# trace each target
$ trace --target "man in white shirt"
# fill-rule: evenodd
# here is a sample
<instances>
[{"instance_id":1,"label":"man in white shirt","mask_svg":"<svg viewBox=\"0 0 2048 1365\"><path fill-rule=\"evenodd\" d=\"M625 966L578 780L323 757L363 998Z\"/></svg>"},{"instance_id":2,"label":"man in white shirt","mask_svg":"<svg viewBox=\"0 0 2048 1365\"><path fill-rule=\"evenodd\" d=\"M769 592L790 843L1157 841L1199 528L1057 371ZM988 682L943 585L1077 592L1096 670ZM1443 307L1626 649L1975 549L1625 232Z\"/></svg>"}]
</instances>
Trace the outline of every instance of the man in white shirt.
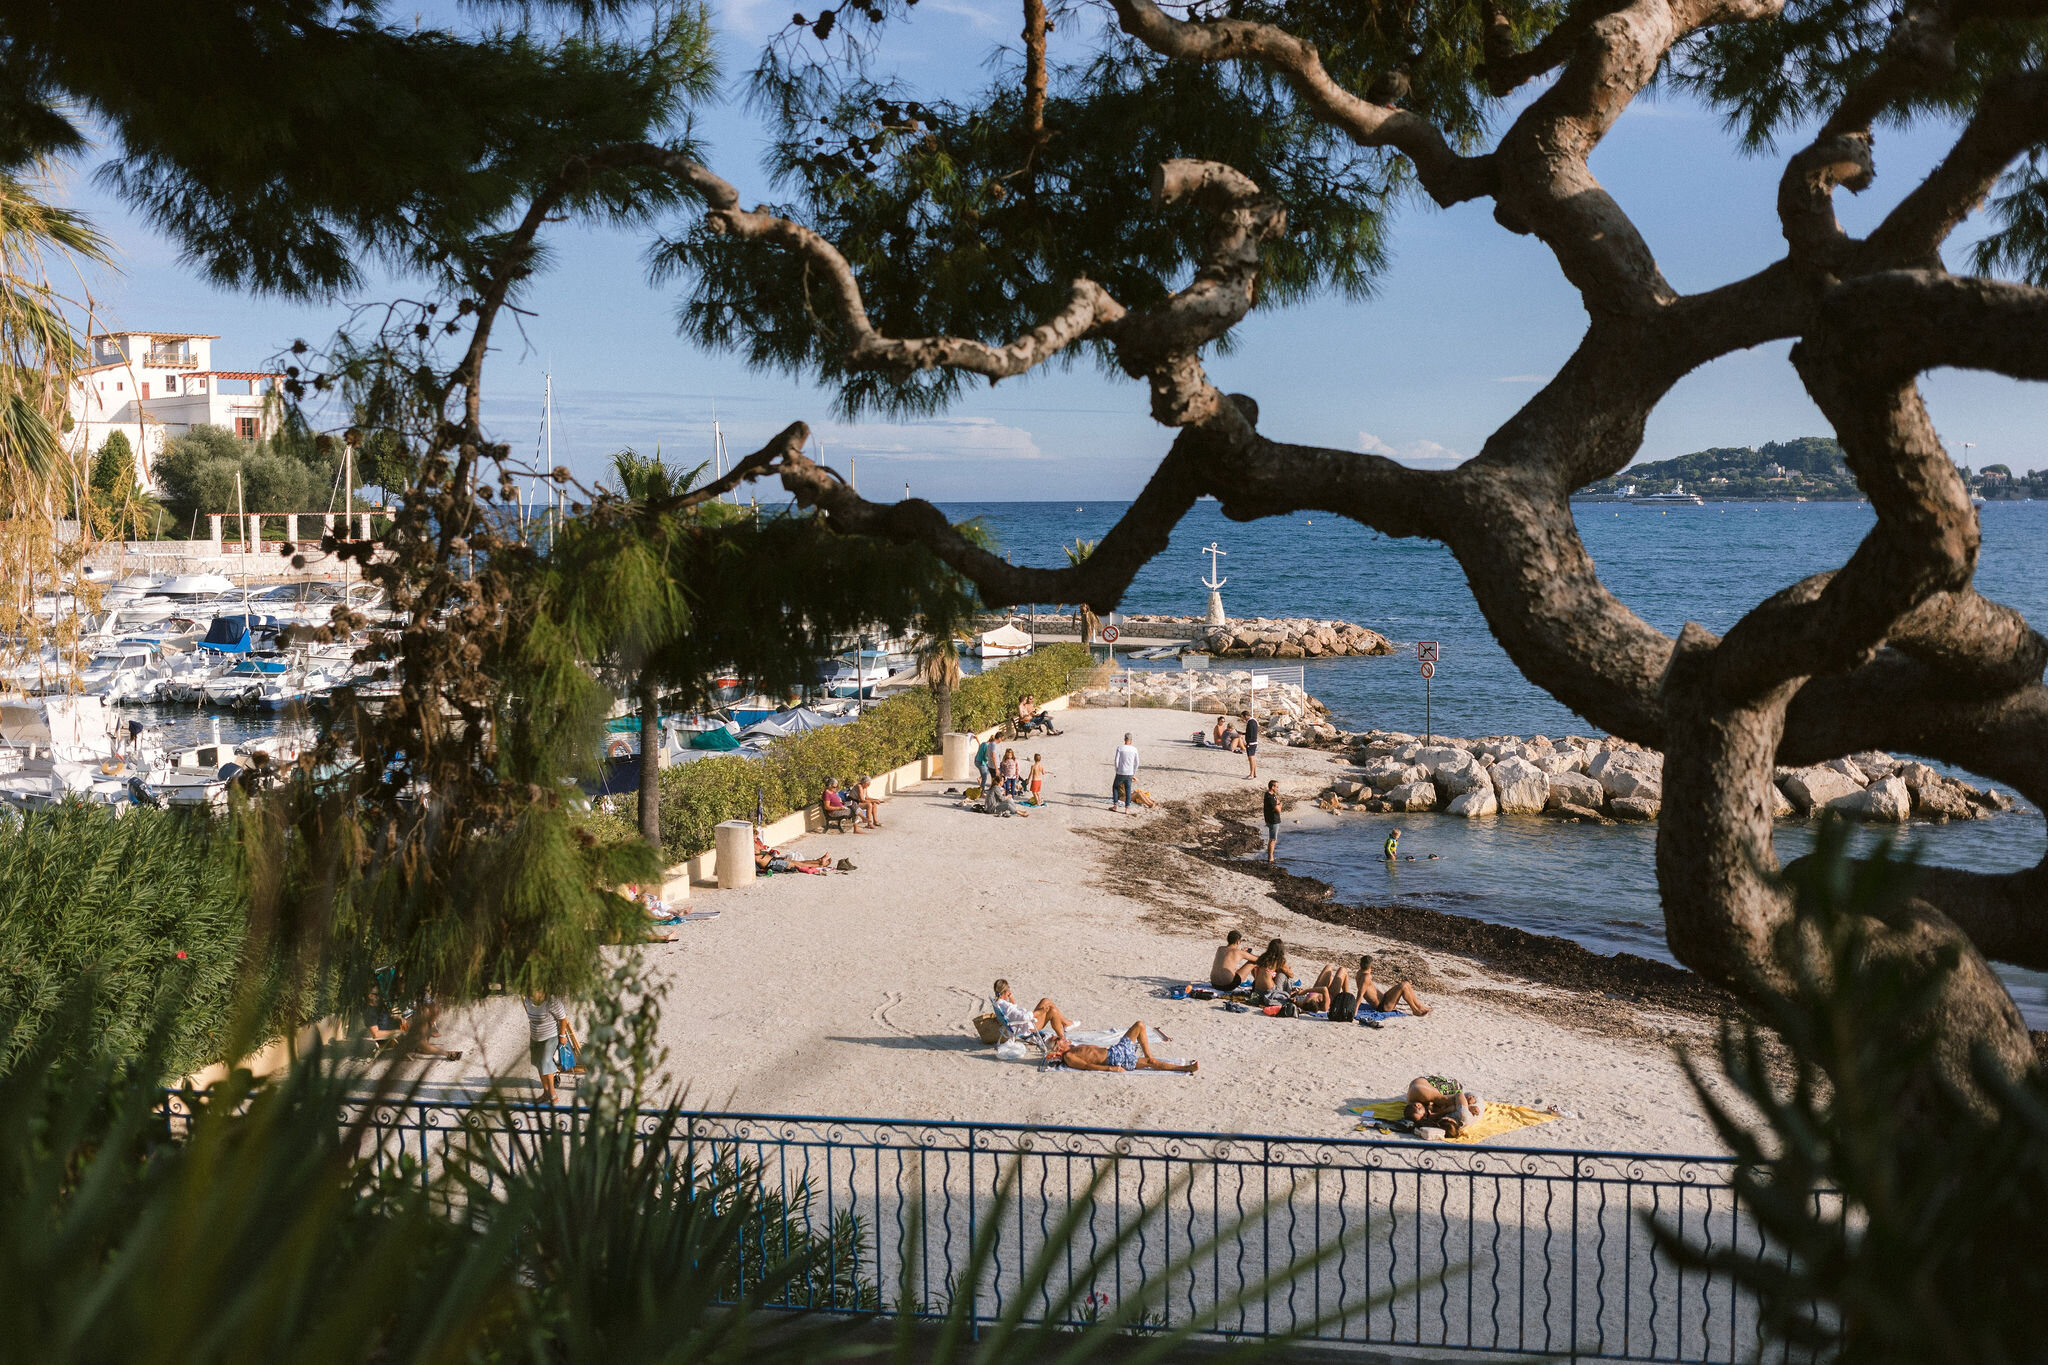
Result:
<instances>
[{"instance_id":1,"label":"man in white shirt","mask_svg":"<svg viewBox=\"0 0 2048 1365\"><path fill-rule=\"evenodd\" d=\"M1139 753L1133 742L1131 733L1126 732L1121 743L1114 752L1113 763L1114 776L1111 803L1113 811L1120 800L1126 813L1130 812L1135 779L1139 768Z\"/></svg>"},{"instance_id":2,"label":"man in white shirt","mask_svg":"<svg viewBox=\"0 0 2048 1365\"><path fill-rule=\"evenodd\" d=\"M1048 998L1042 998L1034 1010L1027 1011L1015 1001L1009 984L1005 978L994 981L991 1006L1001 1020L1004 1034L1006 1038L1026 1038L1041 1034L1049 1029L1059 1042L1066 1043L1066 1029L1072 1026L1072 1021Z\"/></svg>"}]
</instances>

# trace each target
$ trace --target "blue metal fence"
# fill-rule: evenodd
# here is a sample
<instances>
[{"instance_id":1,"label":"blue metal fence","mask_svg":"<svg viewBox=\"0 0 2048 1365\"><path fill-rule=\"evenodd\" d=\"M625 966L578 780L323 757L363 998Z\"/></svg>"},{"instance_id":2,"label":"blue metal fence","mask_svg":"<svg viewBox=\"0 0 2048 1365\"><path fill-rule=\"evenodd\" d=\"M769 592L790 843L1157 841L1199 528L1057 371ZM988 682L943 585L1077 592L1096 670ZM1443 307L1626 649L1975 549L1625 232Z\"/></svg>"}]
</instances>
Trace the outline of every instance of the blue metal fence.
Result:
<instances>
[{"instance_id":1,"label":"blue metal fence","mask_svg":"<svg viewBox=\"0 0 2048 1365\"><path fill-rule=\"evenodd\" d=\"M976 1235L993 1236L994 1274L973 1290L975 1318L993 1321L1011 1307L1034 1256L1054 1256L1055 1271L1026 1308L1026 1320L1077 1323L1145 1293L1147 1323L1165 1327L1212 1315L1216 1334L1253 1336L1292 1331L1328 1341L1637 1361L1732 1362L1759 1354L1754 1308L1728 1278L1675 1264L1655 1250L1646 1215L1702 1246L1759 1250L1762 1240L1727 1184L1732 1162L1719 1158L1387 1141L693 1112L669 1137L681 1160L744 1169L816 1236L840 1228L842 1253L858 1260L807 1282L790 1306L856 1309L834 1297L858 1281L887 1308L940 1313L956 1296ZM581 1122L581 1110L411 1100L350 1109L343 1122L365 1121L379 1161L410 1156L431 1170L455 1141L492 1143L516 1162L527 1138ZM1082 1292L1076 1307L1056 1311L1069 1285ZM899 1304L905 1263L912 1274L910 1303ZM1057 1235L1069 1210L1078 1210L1071 1237ZM762 1238L789 1236L780 1220Z\"/></svg>"}]
</instances>

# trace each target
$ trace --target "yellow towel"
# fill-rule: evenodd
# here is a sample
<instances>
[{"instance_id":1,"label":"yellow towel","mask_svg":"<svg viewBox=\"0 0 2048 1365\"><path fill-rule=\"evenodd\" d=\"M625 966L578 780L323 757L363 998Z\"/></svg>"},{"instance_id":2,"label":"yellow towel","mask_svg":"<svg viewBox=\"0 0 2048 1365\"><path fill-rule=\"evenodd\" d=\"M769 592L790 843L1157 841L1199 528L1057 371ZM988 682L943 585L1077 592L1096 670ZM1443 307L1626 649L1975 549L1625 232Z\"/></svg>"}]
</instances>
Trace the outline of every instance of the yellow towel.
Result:
<instances>
[{"instance_id":1,"label":"yellow towel","mask_svg":"<svg viewBox=\"0 0 2048 1365\"><path fill-rule=\"evenodd\" d=\"M1476 1143L1529 1126L1553 1120L1561 1116L1549 1111L1488 1100L1485 1114L1458 1137L1446 1140L1461 1143ZM1351 1107L1350 1111L1365 1120L1356 1125L1356 1131L1370 1131L1380 1122L1391 1123L1403 1119L1406 1103L1397 1099L1370 1103Z\"/></svg>"}]
</instances>

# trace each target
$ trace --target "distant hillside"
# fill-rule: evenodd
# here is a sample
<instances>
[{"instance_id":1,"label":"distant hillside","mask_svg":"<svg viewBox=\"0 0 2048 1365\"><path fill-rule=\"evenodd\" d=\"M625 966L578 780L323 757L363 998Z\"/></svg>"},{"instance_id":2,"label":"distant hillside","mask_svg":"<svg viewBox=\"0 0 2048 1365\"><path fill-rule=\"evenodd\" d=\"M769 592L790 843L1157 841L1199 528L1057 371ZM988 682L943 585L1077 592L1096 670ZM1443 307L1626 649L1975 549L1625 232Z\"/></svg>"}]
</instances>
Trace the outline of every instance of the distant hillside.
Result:
<instances>
[{"instance_id":1,"label":"distant hillside","mask_svg":"<svg viewBox=\"0 0 2048 1365\"><path fill-rule=\"evenodd\" d=\"M1781 499L1854 499L1862 496L1843 460L1841 449L1833 438L1809 437L1771 443L1755 450L1747 447L1715 448L1666 460L1633 465L1614 477L1586 487L1584 494L1618 494L1631 483L1639 495L1672 492L1682 483L1685 491L1710 499L1764 500Z\"/></svg>"}]
</instances>

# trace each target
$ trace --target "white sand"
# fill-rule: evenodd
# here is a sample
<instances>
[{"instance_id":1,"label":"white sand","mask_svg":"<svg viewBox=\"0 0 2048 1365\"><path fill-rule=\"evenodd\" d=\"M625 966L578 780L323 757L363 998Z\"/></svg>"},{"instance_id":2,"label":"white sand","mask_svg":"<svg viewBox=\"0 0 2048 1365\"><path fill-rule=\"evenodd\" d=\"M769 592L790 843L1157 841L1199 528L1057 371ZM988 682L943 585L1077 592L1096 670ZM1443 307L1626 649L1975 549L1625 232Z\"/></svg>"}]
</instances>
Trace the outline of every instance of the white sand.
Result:
<instances>
[{"instance_id":1,"label":"white sand","mask_svg":"<svg viewBox=\"0 0 2048 1365\"><path fill-rule=\"evenodd\" d=\"M1128 728L1145 758L1138 785L1165 802L1257 788L1272 775L1292 797L1317 792L1331 775L1331 754L1264 747L1259 784L1247 780L1243 757L1192 747L1188 735L1205 717L1162 710L1078 709L1057 716L1066 733L1017 747L1046 756L1049 804L1024 819L997 819L957 807L935 780L887 802L880 832L807 836L796 851L853 857L857 873L774 876L733 892L698 888L691 908L722 911L719 919L678 928L679 942L644 950L673 984L663 1023L674 1072L695 1106L751 1112L1144 1127L1322 1137L1353 1133L1347 1103L1399 1095L1415 1074L1448 1073L1488 1098L1561 1108L1579 1114L1496 1140L1523 1145L1706 1153L1719 1147L1667 1046L1545 1018L1544 1012L1473 993L1541 991L1461 959L1433 956L1429 965L1450 987L1424 993L1434 1012L1378 1029L1226 1012L1218 1003L1163 998L1171 984L1202 980L1225 927L1306 944L1291 959L1305 980L1331 955L1383 950L1390 945L1285 911L1258 879L1221 870L1167 846L1136 860L1100 835L1146 820L1107 810L1111 748ZM1085 1074L997 1060L970 1031L996 976L1008 977L1025 1006L1049 995L1084 1028L1122 1028L1140 1018L1154 1028L1156 1052L1199 1059L1198 1075ZM481 1044L485 1056L433 1067L435 1084L480 1085L490 1074L529 1085L524 1011L500 1000L445 1025L450 1045Z\"/></svg>"}]
</instances>

